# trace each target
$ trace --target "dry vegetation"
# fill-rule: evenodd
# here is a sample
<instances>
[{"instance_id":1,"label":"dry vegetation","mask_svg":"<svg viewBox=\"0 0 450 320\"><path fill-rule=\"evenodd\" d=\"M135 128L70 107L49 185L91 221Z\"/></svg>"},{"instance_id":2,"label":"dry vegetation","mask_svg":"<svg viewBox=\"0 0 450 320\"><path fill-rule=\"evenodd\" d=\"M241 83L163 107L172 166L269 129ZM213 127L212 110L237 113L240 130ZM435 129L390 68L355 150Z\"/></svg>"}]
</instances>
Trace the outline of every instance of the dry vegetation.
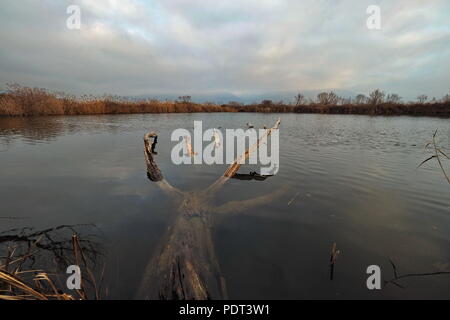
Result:
<instances>
[{"instance_id":1,"label":"dry vegetation","mask_svg":"<svg viewBox=\"0 0 450 320\"><path fill-rule=\"evenodd\" d=\"M444 176L449 184L450 184L450 179L445 170L443 164L443 159L450 160L450 157L444 152L442 148L437 145L436 138L437 132L437 128L432 137L432 141L428 142L425 146L425 150L430 149L431 149L432 153L432 155L420 163L419 167L431 160L435 159L439 165L440 168Z\"/></svg>"},{"instance_id":2,"label":"dry vegetation","mask_svg":"<svg viewBox=\"0 0 450 320\"><path fill-rule=\"evenodd\" d=\"M265 100L259 103L243 104L232 102L221 105L213 103L197 103L191 102L191 96L182 96L176 101L161 101L153 99L132 100L113 96L105 96L101 97L89 96L76 97L62 93L52 92L46 89L25 87L15 84L8 86L6 92L0 94L0 116L29 116L54 115L122 114L141 113L182 113L205 112L256 112L279 113L309 113L342 114L389 115L450 116L450 94L442 98L429 100L426 95L417 96L417 102L411 102L403 103L397 94L387 94L379 89L375 90L367 97L361 94L353 98L341 98L333 92L323 92L318 94L316 99L308 99L301 94L296 95L294 103L274 102L270 100Z\"/></svg>"},{"instance_id":3,"label":"dry vegetation","mask_svg":"<svg viewBox=\"0 0 450 320\"><path fill-rule=\"evenodd\" d=\"M142 113L180 113L203 112L226 112L233 111L233 109L210 103L200 104L196 104L185 100L179 101L169 101L147 100L131 101L113 96L105 96L101 97L87 96L77 97L64 94L51 92L45 89L24 87L15 84L8 86L8 90L4 93L0 95L0 116L29 116L52 115L79 115L102 114L119 114Z\"/></svg>"},{"instance_id":4,"label":"dry vegetation","mask_svg":"<svg viewBox=\"0 0 450 320\"><path fill-rule=\"evenodd\" d=\"M39 231L35 231L28 227L0 232L0 300L75 300L98 299L104 298L107 289L102 287L103 279L103 270L99 273L95 268L102 254L97 243L91 240L92 235L87 235L84 240L79 237L77 229L90 227L89 225L69 226L63 225L57 227ZM81 285L79 290L67 290L66 281L67 275L65 271L68 265L78 265L81 270ZM43 263L48 260L50 265ZM74 233L69 236L70 232Z\"/></svg>"}]
</instances>

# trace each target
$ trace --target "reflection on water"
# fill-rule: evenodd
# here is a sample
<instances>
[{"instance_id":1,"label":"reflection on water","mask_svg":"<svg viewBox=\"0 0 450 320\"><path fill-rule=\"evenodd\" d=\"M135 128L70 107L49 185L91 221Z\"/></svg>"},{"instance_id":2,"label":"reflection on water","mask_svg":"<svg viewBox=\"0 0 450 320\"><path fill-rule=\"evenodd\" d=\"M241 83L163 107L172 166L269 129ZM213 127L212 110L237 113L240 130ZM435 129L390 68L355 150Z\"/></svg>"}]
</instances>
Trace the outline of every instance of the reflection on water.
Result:
<instances>
[{"instance_id":1,"label":"reflection on water","mask_svg":"<svg viewBox=\"0 0 450 320\"><path fill-rule=\"evenodd\" d=\"M380 266L385 280L392 280L392 267L388 259L394 260L400 274L438 271L450 265L450 188L435 164L430 162L420 169L416 168L425 156L423 147L435 130L439 128L439 143L445 150L450 150L450 128L446 119L429 118L283 114L280 132L280 169L277 175L262 181L255 179L231 179L217 197L217 206L233 200L250 199L283 187L289 188L290 194L267 205L251 208L242 214L230 216L214 227L214 240L222 272L226 278L229 298L450 298L450 275L404 279L401 283L406 289L393 286L374 292L366 289L366 267L375 263ZM170 161L171 142L170 135L175 128L192 128L194 120L203 120L204 128L239 128L250 122L257 127L270 126L278 115L260 114L148 114L144 115L117 115L0 119L1 216L17 219L0 219L0 230L30 226L41 229L63 224L95 223L103 232L102 241L108 252L106 281L111 298L133 298L144 268L168 225L173 205L146 177L142 141L143 134L149 130L157 131L159 136L157 160L167 180L182 190L202 190L224 172L226 165L175 166ZM334 241L342 251L336 263L333 282L329 280L328 267L330 248ZM244 175L257 170L256 166L246 165L239 172ZM287 205L295 195L296 200Z\"/></svg>"}]
</instances>

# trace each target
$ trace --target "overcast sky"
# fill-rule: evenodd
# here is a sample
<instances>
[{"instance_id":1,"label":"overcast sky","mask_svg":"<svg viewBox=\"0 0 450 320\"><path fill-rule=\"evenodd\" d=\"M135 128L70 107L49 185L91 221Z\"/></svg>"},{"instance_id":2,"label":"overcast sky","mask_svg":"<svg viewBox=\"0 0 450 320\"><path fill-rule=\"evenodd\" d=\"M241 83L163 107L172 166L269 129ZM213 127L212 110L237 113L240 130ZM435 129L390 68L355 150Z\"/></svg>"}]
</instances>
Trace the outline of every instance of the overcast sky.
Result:
<instances>
[{"instance_id":1,"label":"overcast sky","mask_svg":"<svg viewBox=\"0 0 450 320\"><path fill-rule=\"evenodd\" d=\"M21 0L11 1L1 0L0 5L0 88L9 82L77 93L136 95L159 93L175 93L186 94L228 92L235 94L255 94L267 92L330 89L366 93L376 87L412 99L422 93L438 97L450 92L450 1L446 0L354 0L145 0ZM81 7L81 30L70 30L66 27L67 7L70 3ZM381 30L369 30L366 25L367 17L366 8L373 3L381 7Z\"/></svg>"}]
</instances>

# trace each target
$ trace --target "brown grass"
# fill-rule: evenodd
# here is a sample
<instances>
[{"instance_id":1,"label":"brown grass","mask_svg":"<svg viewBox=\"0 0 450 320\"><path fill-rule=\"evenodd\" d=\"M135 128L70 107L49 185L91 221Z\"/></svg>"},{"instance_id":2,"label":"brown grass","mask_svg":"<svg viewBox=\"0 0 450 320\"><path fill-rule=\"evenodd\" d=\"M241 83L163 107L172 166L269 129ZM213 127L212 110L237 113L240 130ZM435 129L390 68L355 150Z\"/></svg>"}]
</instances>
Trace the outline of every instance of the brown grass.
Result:
<instances>
[{"instance_id":1,"label":"brown grass","mask_svg":"<svg viewBox=\"0 0 450 320\"><path fill-rule=\"evenodd\" d=\"M16 84L8 86L6 93L0 94L0 116L29 116L52 115L77 115L110 114L155 113L183 113L206 112L251 112L274 113L308 113L331 114L394 115L438 116L445 117L450 116L450 99L426 103L398 103L388 102L375 104L365 103L343 103L327 104L311 102L297 106L281 102L275 103L269 100L265 100L260 103L256 103L244 105L234 102L221 105L213 103L194 103L189 100L173 101L161 101L153 99L147 99L136 101L132 101L118 97L106 96L102 97L86 96L78 97L67 95L63 93L54 93L45 89L25 87Z\"/></svg>"},{"instance_id":2,"label":"brown grass","mask_svg":"<svg viewBox=\"0 0 450 320\"><path fill-rule=\"evenodd\" d=\"M74 300L101 299L103 271L98 282L90 265L94 262L92 253L97 254L94 248L95 244L89 240L81 240L75 232L70 239L56 239L56 231L70 230L74 232L74 226L59 226L57 227L35 232L28 228L10 230L13 234L0 233L0 243L9 243L6 256L0 258L0 300ZM74 264L78 265L82 269L81 286L80 290L69 291L64 285L66 281L65 266ZM60 271L49 272L34 268L34 264L45 252L52 253L57 266Z\"/></svg>"}]
</instances>

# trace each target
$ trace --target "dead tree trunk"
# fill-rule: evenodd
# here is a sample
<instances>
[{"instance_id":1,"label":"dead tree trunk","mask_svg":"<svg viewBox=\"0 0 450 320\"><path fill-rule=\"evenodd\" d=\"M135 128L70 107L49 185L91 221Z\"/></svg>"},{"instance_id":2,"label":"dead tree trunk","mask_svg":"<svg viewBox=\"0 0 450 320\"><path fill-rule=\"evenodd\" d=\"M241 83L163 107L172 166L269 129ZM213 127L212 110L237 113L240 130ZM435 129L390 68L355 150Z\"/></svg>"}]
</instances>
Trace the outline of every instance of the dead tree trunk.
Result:
<instances>
[{"instance_id":1,"label":"dead tree trunk","mask_svg":"<svg viewBox=\"0 0 450 320\"><path fill-rule=\"evenodd\" d=\"M225 182L237 172L243 159L247 159L270 134L273 130L277 129L281 120L278 120L274 127L267 130L265 135L233 162L225 174L206 190L198 193L189 193L180 191L169 184L164 178L159 168L153 158L154 143L157 136L154 132L144 135L145 155L147 166L147 172L149 179L153 181L167 194L175 201L178 206L177 213L174 224L168 229L159 248L147 266L137 297L148 299L192 300L227 299L225 280L221 273L214 247L211 232L211 214L220 214L247 209L252 205L259 205L272 201L274 197L280 195L276 192L269 196L242 201L236 201L228 203L220 207L213 207L212 202L213 196Z\"/></svg>"}]
</instances>

